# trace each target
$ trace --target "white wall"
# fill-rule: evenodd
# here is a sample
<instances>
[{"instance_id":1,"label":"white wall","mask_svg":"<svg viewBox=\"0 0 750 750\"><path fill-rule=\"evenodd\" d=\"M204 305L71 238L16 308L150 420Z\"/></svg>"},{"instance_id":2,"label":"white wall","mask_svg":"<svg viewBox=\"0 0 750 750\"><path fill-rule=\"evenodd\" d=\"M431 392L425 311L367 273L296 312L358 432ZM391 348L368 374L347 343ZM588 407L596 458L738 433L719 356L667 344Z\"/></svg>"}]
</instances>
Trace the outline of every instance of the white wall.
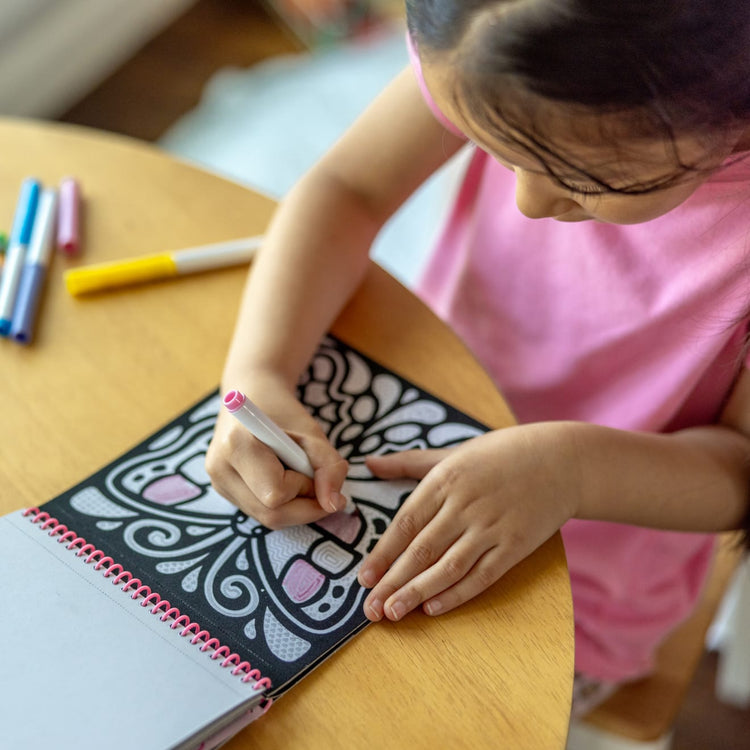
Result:
<instances>
[{"instance_id":1,"label":"white wall","mask_svg":"<svg viewBox=\"0 0 750 750\"><path fill-rule=\"evenodd\" d=\"M0 114L47 118L55 117L61 114L92 89L188 7L195 0L0 0Z\"/></svg>"}]
</instances>

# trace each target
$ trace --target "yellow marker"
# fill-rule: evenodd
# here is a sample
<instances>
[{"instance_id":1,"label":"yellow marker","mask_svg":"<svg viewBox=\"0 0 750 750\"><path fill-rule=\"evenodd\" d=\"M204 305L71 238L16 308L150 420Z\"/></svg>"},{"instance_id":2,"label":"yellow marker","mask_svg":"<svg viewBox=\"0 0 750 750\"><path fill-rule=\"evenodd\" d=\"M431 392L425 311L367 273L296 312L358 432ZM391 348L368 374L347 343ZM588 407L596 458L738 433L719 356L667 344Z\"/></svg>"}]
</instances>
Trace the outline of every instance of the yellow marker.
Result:
<instances>
[{"instance_id":1,"label":"yellow marker","mask_svg":"<svg viewBox=\"0 0 750 750\"><path fill-rule=\"evenodd\" d=\"M149 282L248 262L263 240L262 235L165 253L143 256L131 259L108 262L81 267L65 272L64 279L68 292L74 296L125 286Z\"/></svg>"}]
</instances>

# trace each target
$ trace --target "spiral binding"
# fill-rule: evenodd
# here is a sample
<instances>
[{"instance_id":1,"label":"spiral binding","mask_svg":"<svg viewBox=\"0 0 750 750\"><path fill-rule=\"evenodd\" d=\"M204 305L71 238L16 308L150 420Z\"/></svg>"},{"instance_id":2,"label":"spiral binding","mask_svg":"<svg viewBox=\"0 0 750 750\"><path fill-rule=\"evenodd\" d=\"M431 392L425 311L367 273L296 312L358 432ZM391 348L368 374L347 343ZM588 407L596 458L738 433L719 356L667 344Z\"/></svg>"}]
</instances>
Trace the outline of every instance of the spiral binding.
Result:
<instances>
[{"instance_id":1,"label":"spiral binding","mask_svg":"<svg viewBox=\"0 0 750 750\"><path fill-rule=\"evenodd\" d=\"M191 644L196 646L201 642L200 651L204 652L213 649L209 657L213 660L222 659L220 666L224 668L232 667L231 675L242 675L241 681L245 683L255 680L252 686L254 690L271 689L271 681L239 656L205 630L176 608L118 563L54 518L48 513L35 507L24 510L22 516L35 515L30 521L35 524L41 524L40 529L47 531L50 537L58 537L56 541L61 544L67 542L66 549L72 550L77 546L76 557L85 557L84 564L94 564L94 571L106 567L102 574L106 578L114 577L112 581L113 585L118 585L124 581L121 590L126 593L132 588L131 599L141 598L140 606L145 607L152 605L150 613L157 616L163 609L160 619L163 623L171 618L170 629L174 630L182 626L179 636L186 637L192 633ZM273 699L267 697L263 708L264 712L269 709Z\"/></svg>"}]
</instances>

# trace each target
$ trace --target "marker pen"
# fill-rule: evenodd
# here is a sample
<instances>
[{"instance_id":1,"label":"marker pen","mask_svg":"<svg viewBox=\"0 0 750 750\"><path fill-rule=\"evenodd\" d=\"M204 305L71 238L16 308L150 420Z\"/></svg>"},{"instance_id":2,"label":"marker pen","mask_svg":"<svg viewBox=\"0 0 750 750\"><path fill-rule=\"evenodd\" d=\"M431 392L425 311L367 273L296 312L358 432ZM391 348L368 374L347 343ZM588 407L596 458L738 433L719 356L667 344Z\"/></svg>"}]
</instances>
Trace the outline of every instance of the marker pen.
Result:
<instances>
[{"instance_id":1,"label":"marker pen","mask_svg":"<svg viewBox=\"0 0 750 750\"><path fill-rule=\"evenodd\" d=\"M20 343L28 343L31 339L38 306L52 250L57 204L57 192L53 189L46 189L41 193L18 290L10 334L11 338Z\"/></svg>"},{"instance_id":2,"label":"marker pen","mask_svg":"<svg viewBox=\"0 0 750 750\"><path fill-rule=\"evenodd\" d=\"M148 282L246 263L250 261L263 240L263 236L255 236L179 250L102 263L71 269L65 272L64 280L69 293L74 296L115 288Z\"/></svg>"},{"instance_id":3,"label":"marker pen","mask_svg":"<svg viewBox=\"0 0 750 750\"><path fill-rule=\"evenodd\" d=\"M315 472L304 450L250 400L244 394L237 390L230 390L225 395L223 401L225 407L261 442L273 450L277 457L288 467L311 478ZM357 511L356 506L351 499L347 497L347 503L344 511L351 513Z\"/></svg>"},{"instance_id":4,"label":"marker pen","mask_svg":"<svg viewBox=\"0 0 750 750\"><path fill-rule=\"evenodd\" d=\"M59 205L57 235L57 246L59 251L69 255L77 253L79 246L80 191L78 183L73 177L67 177L61 181L59 189Z\"/></svg>"},{"instance_id":5,"label":"marker pen","mask_svg":"<svg viewBox=\"0 0 750 750\"><path fill-rule=\"evenodd\" d=\"M39 182L32 178L28 178L23 181L19 196L2 274L0 278L0 335L7 336L10 331L16 296L27 246L29 241L36 211L40 188Z\"/></svg>"}]
</instances>

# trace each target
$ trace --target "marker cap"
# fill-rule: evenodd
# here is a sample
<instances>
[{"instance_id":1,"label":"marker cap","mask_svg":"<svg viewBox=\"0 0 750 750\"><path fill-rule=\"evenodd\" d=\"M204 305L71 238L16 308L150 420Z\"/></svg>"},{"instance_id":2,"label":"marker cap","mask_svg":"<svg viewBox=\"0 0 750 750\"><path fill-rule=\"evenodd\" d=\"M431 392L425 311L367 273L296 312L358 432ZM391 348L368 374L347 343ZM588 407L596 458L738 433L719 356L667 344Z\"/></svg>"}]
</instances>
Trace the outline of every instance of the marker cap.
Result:
<instances>
[{"instance_id":1,"label":"marker cap","mask_svg":"<svg viewBox=\"0 0 750 750\"><path fill-rule=\"evenodd\" d=\"M71 295L76 296L97 291L166 278L177 274L177 268L171 256L166 254L155 256L149 256L132 260L97 264L80 268L68 270L64 275L64 280L68 291Z\"/></svg>"},{"instance_id":2,"label":"marker cap","mask_svg":"<svg viewBox=\"0 0 750 750\"><path fill-rule=\"evenodd\" d=\"M245 401L245 396L240 391L234 390L230 390L224 395L223 403L230 413L234 413L241 408Z\"/></svg>"},{"instance_id":3,"label":"marker cap","mask_svg":"<svg viewBox=\"0 0 750 750\"><path fill-rule=\"evenodd\" d=\"M40 190L40 182L34 178L26 178L22 182L11 232L9 244L18 244L27 245L30 239L38 202Z\"/></svg>"},{"instance_id":4,"label":"marker cap","mask_svg":"<svg viewBox=\"0 0 750 750\"><path fill-rule=\"evenodd\" d=\"M69 255L77 253L80 247L79 238L80 192L77 181L73 178L66 178L61 181L59 189L58 228L57 237L57 244L58 250Z\"/></svg>"}]
</instances>

